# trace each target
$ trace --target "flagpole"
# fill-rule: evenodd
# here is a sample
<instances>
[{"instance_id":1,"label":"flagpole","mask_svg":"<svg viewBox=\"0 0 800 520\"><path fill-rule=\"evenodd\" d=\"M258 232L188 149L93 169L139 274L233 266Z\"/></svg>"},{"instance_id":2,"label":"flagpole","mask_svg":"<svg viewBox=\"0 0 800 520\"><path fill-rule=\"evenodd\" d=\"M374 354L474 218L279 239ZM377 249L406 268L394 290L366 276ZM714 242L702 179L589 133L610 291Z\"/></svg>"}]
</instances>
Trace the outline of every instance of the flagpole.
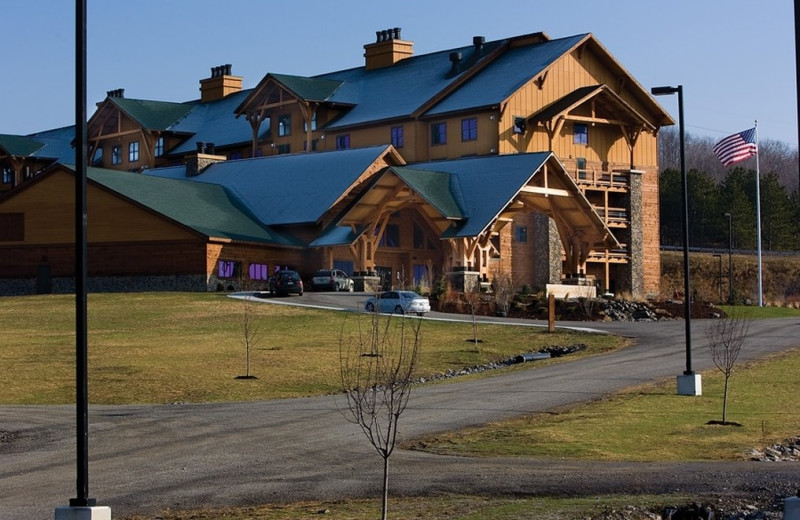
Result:
<instances>
[{"instance_id":1,"label":"flagpole","mask_svg":"<svg viewBox=\"0 0 800 520\"><path fill-rule=\"evenodd\" d=\"M756 162L756 200L757 222L757 244L758 298L758 306L763 307L762 274L762 250L761 227L761 218L760 183L759 158L760 152L758 134L758 124L756 119L755 124Z\"/></svg>"}]
</instances>

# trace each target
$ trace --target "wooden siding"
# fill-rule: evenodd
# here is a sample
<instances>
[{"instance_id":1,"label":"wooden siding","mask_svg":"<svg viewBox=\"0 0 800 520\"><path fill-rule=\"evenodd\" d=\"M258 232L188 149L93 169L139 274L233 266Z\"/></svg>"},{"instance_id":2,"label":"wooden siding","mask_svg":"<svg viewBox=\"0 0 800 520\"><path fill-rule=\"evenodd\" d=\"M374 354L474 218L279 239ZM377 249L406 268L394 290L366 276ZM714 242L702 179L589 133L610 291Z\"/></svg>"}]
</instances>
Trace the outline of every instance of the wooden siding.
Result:
<instances>
[{"instance_id":1,"label":"wooden siding","mask_svg":"<svg viewBox=\"0 0 800 520\"><path fill-rule=\"evenodd\" d=\"M0 212L22 212L25 216L25 238L19 242L6 242L5 245L26 245L75 243L74 176L62 171L57 171L1 204ZM87 237L89 242L98 242L112 243L116 242L149 241L156 237L163 241L196 239L196 234L158 215L125 201L103 189L98 188L90 183L87 190Z\"/></svg>"}]
</instances>

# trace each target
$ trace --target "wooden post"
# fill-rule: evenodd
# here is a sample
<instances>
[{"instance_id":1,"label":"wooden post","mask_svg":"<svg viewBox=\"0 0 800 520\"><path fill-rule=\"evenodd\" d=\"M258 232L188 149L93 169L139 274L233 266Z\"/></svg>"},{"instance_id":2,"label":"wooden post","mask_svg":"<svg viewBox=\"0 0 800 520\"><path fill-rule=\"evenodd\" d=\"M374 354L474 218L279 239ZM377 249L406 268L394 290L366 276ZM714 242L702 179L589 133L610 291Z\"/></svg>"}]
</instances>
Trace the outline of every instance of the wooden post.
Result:
<instances>
[{"instance_id":1,"label":"wooden post","mask_svg":"<svg viewBox=\"0 0 800 520\"><path fill-rule=\"evenodd\" d=\"M551 292L548 297L548 332L555 332L555 295Z\"/></svg>"}]
</instances>

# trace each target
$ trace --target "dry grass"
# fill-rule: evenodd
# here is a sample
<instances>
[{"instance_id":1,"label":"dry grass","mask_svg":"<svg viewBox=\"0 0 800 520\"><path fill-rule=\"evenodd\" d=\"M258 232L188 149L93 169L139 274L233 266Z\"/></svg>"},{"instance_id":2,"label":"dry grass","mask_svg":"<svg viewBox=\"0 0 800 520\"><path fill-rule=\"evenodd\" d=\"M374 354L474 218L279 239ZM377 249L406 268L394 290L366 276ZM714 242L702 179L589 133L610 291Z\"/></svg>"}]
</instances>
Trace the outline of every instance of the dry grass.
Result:
<instances>
[{"instance_id":1,"label":"dry grass","mask_svg":"<svg viewBox=\"0 0 800 520\"><path fill-rule=\"evenodd\" d=\"M721 419L723 378L719 371L703 373L703 396L689 397L675 395L675 380L641 387L551 415L537 415L409 442L409 446L423 446L426 451L484 456L518 456L622 461L687 460L726 460L746 458L752 448L779 442L800 433L800 416L796 412L800 381L796 375L800 369L800 349L769 359L738 367L731 381L728 411L730 421L741 423L742 427L709 425L708 421Z\"/></svg>"},{"instance_id":2,"label":"dry grass","mask_svg":"<svg viewBox=\"0 0 800 520\"><path fill-rule=\"evenodd\" d=\"M241 401L319 395L339 391L339 337L342 329L352 330L359 324L357 314L258 303L253 312L261 327L251 352L251 372L257 379L242 380L235 377L246 373L244 337L242 330L243 302L218 294L188 293L136 293L132 294L90 294L88 310L90 402L98 404ZM0 298L0 365L9 368L4 379L4 391L0 401L7 404L66 404L74 402L74 297L61 295ZM545 345L566 345L579 342L592 344L590 354L617 347L623 340L609 337L572 333L549 334L538 328L481 326L482 343L478 349L464 341L471 336L471 324L424 322L420 377L507 358Z\"/></svg>"}]
</instances>

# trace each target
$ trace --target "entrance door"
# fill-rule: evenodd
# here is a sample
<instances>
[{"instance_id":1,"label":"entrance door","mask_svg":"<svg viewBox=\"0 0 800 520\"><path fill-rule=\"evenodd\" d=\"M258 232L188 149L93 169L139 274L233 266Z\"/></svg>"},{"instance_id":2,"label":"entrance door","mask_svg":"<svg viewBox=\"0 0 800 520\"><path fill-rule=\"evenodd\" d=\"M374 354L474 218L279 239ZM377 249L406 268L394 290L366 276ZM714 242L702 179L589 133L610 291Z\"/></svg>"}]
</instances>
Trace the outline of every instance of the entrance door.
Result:
<instances>
[{"instance_id":1,"label":"entrance door","mask_svg":"<svg viewBox=\"0 0 800 520\"><path fill-rule=\"evenodd\" d=\"M376 266L375 269L377 273L381 280L381 290L386 291L391 290L392 286L392 276L393 272L391 267L381 266Z\"/></svg>"}]
</instances>

